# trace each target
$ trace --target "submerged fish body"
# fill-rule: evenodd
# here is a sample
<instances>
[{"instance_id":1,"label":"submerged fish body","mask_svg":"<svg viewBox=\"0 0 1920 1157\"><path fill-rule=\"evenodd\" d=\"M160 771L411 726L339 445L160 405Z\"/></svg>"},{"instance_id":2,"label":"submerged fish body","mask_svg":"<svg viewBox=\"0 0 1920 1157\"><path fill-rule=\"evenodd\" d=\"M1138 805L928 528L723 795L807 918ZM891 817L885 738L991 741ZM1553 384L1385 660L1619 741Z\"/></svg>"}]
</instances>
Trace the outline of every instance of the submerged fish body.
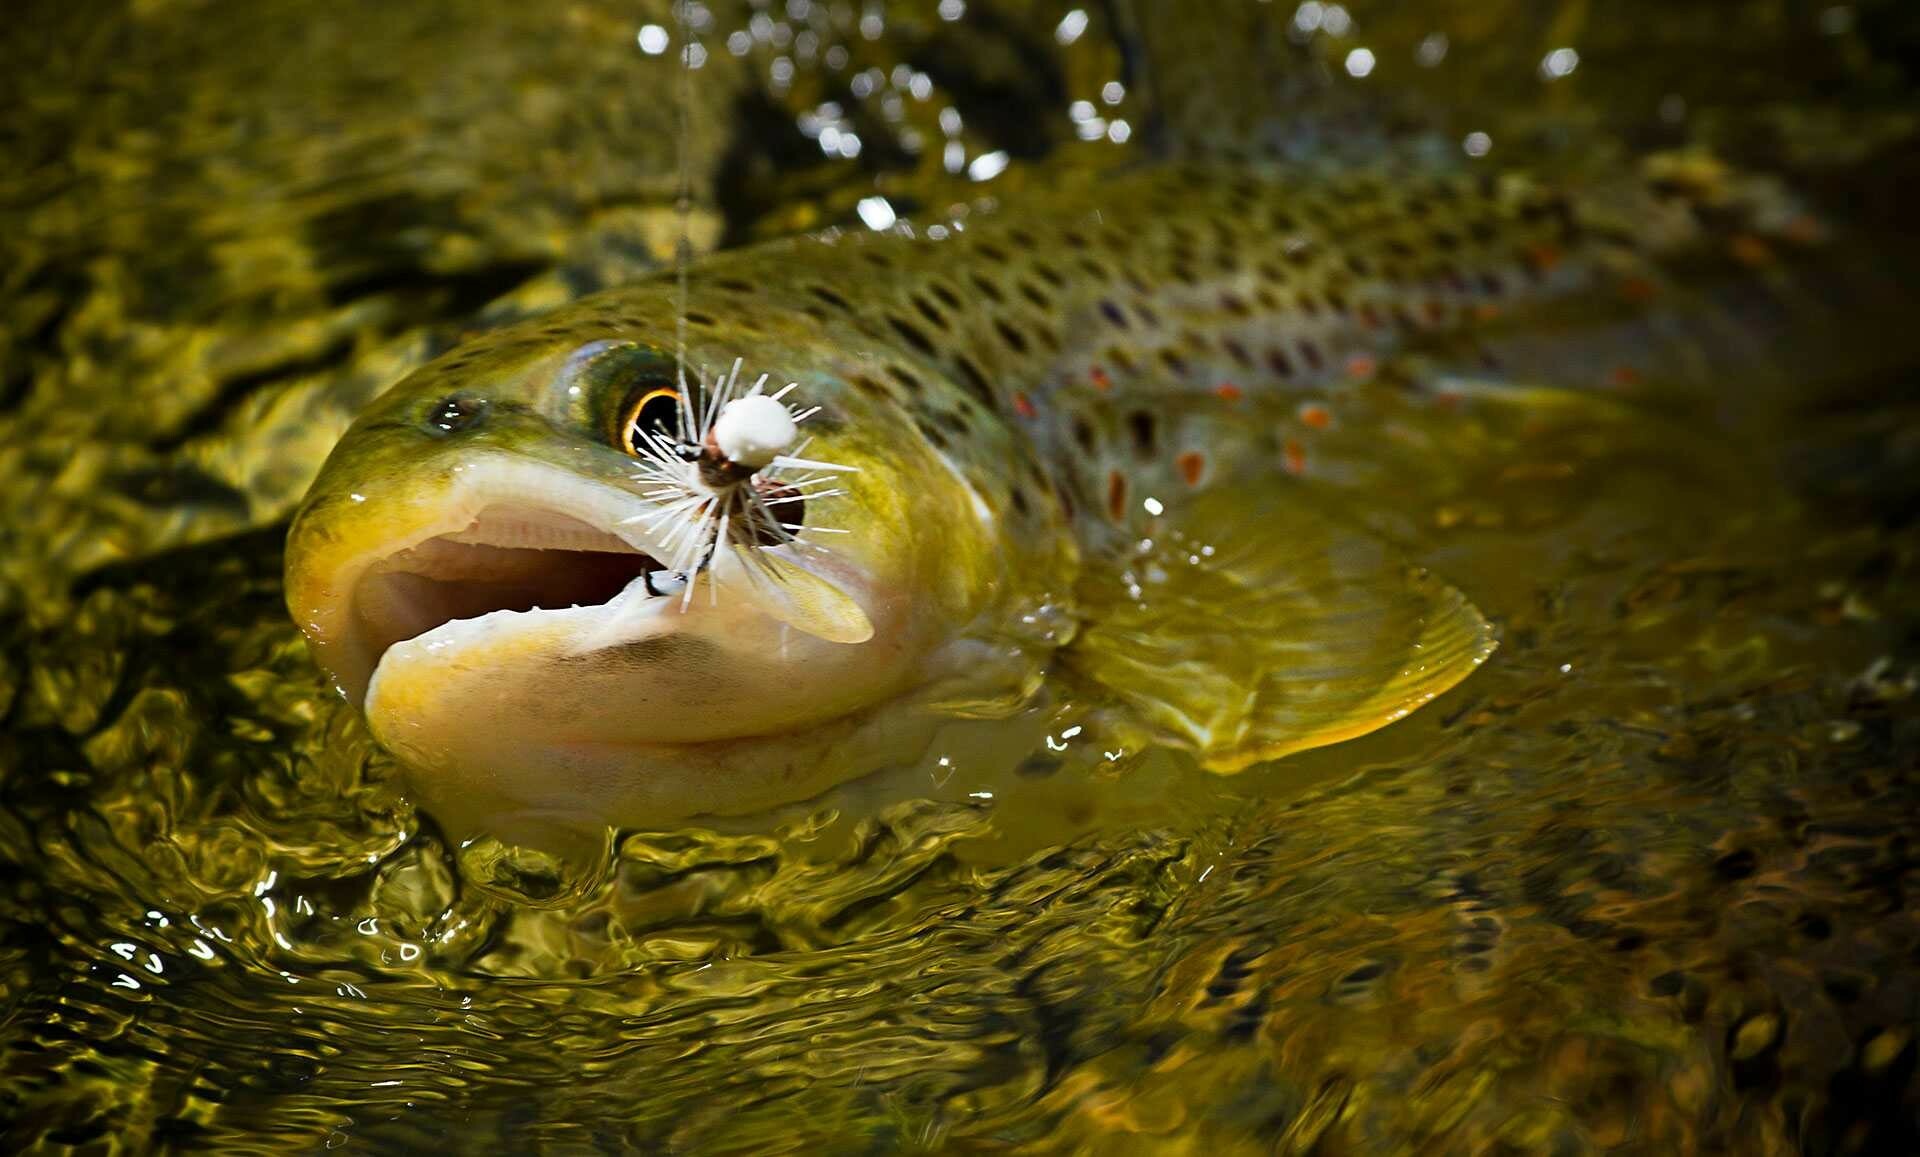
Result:
<instances>
[{"instance_id":1,"label":"submerged fish body","mask_svg":"<svg viewBox=\"0 0 1920 1157\"><path fill-rule=\"evenodd\" d=\"M555 814L635 824L792 801L914 751L942 714L1003 711L1023 701L1055 662L1106 687L1219 771L1359 734L1401 717L1465 677L1492 649L1491 627L1464 598L1325 511L1330 496L1421 486L1430 475L1379 437L1410 408L1443 409L1504 339L1525 348L1528 315L1557 300L1636 302L1661 285L1660 257L1703 240L1701 200L1718 196L1725 219L1791 236L1802 224L1771 199L1736 196L1723 183L1638 180L1580 202L1523 180L1415 170L1284 176L1243 168L1171 167L1114 179L927 233L829 233L720 254L691 271L684 322L687 366L793 383L812 415L805 455L849 468L794 512L799 542L741 542L674 596L656 594L670 530L624 442L638 399L676 390L677 286L669 277L596 296L471 343L408 377L363 414L329 459L291 531L288 606L346 695L364 707L376 736L437 790ZM1137 548L1190 511L1239 529L1203 562L1206 614L1166 615L1129 575ZM725 559L749 551L778 561L778 583L728 581ZM1133 594L1094 616L1076 594L1117 585ZM1581 366L1577 385L1612 371Z\"/></svg>"}]
</instances>

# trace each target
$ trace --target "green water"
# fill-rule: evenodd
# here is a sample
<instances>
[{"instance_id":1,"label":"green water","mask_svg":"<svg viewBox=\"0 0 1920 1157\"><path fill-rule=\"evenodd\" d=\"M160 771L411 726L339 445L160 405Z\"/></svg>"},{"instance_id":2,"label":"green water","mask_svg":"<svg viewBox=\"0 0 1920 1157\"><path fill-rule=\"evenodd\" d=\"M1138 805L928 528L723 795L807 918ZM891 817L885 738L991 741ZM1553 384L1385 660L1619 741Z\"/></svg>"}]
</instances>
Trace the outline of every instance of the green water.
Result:
<instances>
[{"instance_id":1,"label":"green water","mask_svg":"<svg viewBox=\"0 0 1920 1157\"><path fill-rule=\"evenodd\" d=\"M1764 398L1737 381L1704 401L1493 419L1427 451L1460 456L1458 491L1359 513L1393 525L1500 625L1502 650L1461 688L1384 732L1221 779L1168 750L1107 746L1101 703L1054 684L1016 720L955 724L923 759L773 814L687 830L616 833L563 859L444 835L310 662L281 605L282 519L355 406L460 335L658 266L676 237L672 57L639 50L638 27L674 24L664 5L232 5L38 5L6 40L0 364L0 1139L9 1150L349 1151L1900 1152L1918 1148L1920 775L1919 436L1910 364L1835 346ZM1071 5L973 4L944 21L933 4L713 7L691 113L692 237L704 248L856 219L874 194L907 214L1019 192L1028 166L1144 163L1155 129L1148 60L1169 103L1204 70L1205 21L1189 42L1118 4L1061 43ZM1895 5L1628 5L1350 4L1351 27L1300 39L1337 76L1363 45L1391 84L1548 170L1697 139L1790 173L1866 251L1900 252L1920 28ZM990 181L947 172L947 145L1014 163ZM822 101L862 146L822 146ZM1578 44L1578 69L1543 80L1547 52ZM1075 128L1073 101L1095 105L1103 135ZM1906 267L1884 256L1867 283L1900 282ZM1188 542L1246 531L1195 524Z\"/></svg>"}]
</instances>

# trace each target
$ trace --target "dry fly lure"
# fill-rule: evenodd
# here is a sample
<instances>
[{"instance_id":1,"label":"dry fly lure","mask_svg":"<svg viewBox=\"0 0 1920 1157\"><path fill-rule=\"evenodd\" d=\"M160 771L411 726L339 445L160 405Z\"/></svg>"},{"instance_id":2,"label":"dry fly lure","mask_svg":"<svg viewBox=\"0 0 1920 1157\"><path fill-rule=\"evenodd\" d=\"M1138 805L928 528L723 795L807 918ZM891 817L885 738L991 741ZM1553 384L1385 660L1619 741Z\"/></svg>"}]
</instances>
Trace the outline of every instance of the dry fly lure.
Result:
<instances>
[{"instance_id":1,"label":"dry fly lure","mask_svg":"<svg viewBox=\"0 0 1920 1157\"><path fill-rule=\"evenodd\" d=\"M824 548L801 540L803 504L843 496L838 478L858 468L802 457L809 440L801 438L799 426L820 411L819 405L800 409L785 400L799 385L790 381L770 395L765 389L772 375L763 373L740 395L742 359L737 358L727 373L712 378L702 369L697 388L677 391L679 426L673 435L649 427L635 427L633 445L643 469L631 479L652 486L642 496L665 505L622 522L641 525L660 544L665 579L647 578L651 594L680 593L683 611L692 603L694 575L710 567L721 549L731 550L753 581L780 582L782 575L759 554L761 548L790 545L818 552ZM847 533L840 529L813 527L814 533ZM717 600L717 585L709 584L710 597Z\"/></svg>"}]
</instances>

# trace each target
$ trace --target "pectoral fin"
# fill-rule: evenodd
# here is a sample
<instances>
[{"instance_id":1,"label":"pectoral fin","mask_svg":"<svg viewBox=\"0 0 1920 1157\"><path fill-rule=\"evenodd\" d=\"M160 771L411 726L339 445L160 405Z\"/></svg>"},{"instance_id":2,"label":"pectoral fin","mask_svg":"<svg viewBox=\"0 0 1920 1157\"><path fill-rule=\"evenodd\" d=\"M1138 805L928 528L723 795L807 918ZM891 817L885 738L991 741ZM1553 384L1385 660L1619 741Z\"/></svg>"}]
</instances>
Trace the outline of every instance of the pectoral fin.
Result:
<instances>
[{"instance_id":1,"label":"pectoral fin","mask_svg":"<svg viewBox=\"0 0 1920 1157\"><path fill-rule=\"evenodd\" d=\"M1492 627L1458 590L1404 561L1390 545L1324 511L1301 486L1213 489L1167 511L1155 549L1096 579L1086 594L1092 620L1067 653L1073 668L1107 687L1171 740L1193 749L1210 769L1229 774L1258 762L1364 735L1408 714L1460 682L1491 654L1496 644Z\"/></svg>"}]
</instances>

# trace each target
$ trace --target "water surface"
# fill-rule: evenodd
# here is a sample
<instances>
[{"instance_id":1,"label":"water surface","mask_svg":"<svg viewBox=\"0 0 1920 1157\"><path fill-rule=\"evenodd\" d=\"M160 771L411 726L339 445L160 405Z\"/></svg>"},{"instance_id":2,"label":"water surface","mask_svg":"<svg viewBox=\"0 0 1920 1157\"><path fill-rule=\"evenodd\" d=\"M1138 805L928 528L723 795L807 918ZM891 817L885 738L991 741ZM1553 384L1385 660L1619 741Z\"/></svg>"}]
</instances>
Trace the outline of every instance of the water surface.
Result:
<instances>
[{"instance_id":1,"label":"water surface","mask_svg":"<svg viewBox=\"0 0 1920 1157\"><path fill-rule=\"evenodd\" d=\"M1173 751L1113 745L1100 702L1060 684L1013 722L956 724L923 759L773 815L683 830L615 833L560 860L439 829L314 668L281 606L282 519L355 406L458 336L659 266L676 240L673 50L650 55L640 28L674 26L666 6L447 3L219 8L190 3L39 6L8 45L0 461L7 492L0 544L0 1126L9 1149L895 1151L1904 1151L1920 1147L1914 1092L1920 932L1914 909L1920 757L1916 411L1911 375L1852 346L1807 347L1765 397L1732 380L1706 398L1501 410L1382 452L1448 456L1448 494L1402 494L1354 516L1392 530L1500 624L1501 652L1457 691L1389 730L1222 780ZM691 110L692 240L708 248L834 223L859 228L870 197L920 222L1017 193L1036 171L1145 163L1170 140L1144 94L1187 92L1211 30L1159 41L1131 6L958 4L714 5ZM1869 260L1869 287L1904 277L1897 175L1911 170L1916 25L1894 5L1589 6L1430 3L1316 6L1263 14L1340 80L1332 108L1362 79L1453 105L1448 132L1550 171L1595 172L1633 151L1699 140L1791 173ZM1192 523L1155 548L1171 600L1204 596L1181 575L1186 551L1247 529ZM1548 77L1549 54L1572 45L1578 65Z\"/></svg>"}]
</instances>

